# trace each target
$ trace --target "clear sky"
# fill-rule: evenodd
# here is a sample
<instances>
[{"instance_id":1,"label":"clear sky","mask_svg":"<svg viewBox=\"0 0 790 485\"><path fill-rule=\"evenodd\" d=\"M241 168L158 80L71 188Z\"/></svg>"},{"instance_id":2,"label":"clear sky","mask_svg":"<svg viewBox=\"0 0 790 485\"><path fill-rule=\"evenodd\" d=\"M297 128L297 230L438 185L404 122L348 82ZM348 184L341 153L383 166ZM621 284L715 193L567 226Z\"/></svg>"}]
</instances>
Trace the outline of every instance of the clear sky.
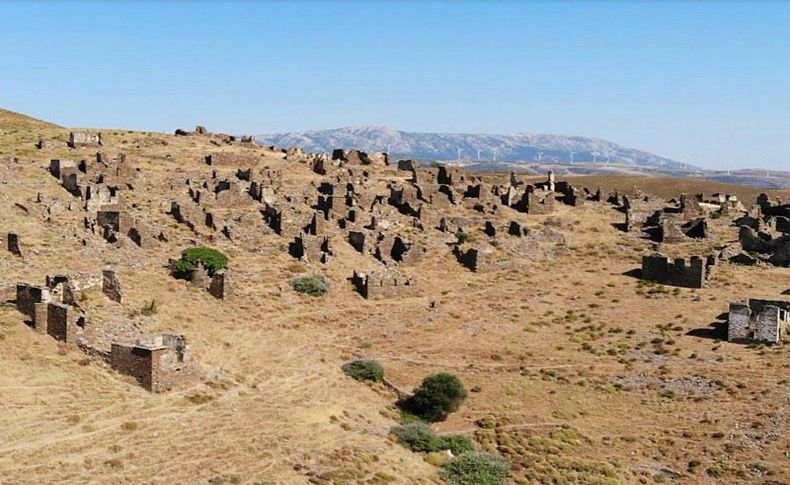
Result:
<instances>
[{"instance_id":1,"label":"clear sky","mask_svg":"<svg viewBox=\"0 0 790 485\"><path fill-rule=\"evenodd\" d=\"M0 0L0 106L70 126L112 127L163 131L203 124L215 131L242 134L376 124L411 131L506 133L524 132L590 135L706 167L767 166L790 169L790 2L575 2L457 1L187 2L19 2Z\"/></svg>"}]
</instances>

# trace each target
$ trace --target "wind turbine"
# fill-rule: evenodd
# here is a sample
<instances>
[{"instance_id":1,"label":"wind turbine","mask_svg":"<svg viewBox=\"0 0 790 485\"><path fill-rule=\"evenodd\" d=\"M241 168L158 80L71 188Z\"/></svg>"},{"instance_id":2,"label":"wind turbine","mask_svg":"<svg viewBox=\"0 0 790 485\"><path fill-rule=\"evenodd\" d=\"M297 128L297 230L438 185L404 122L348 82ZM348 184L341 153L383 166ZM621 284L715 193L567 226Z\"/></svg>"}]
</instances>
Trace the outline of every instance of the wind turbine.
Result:
<instances>
[{"instance_id":1,"label":"wind turbine","mask_svg":"<svg viewBox=\"0 0 790 485\"><path fill-rule=\"evenodd\" d=\"M728 161L726 163L727 170L726 168L726 175L731 175L731 163L732 162Z\"/></svg>"},{"instance_id":2,"label":"wind turbine","mask_svg":"<svg viewBox=\"0 0 790 485\"><path fill-rule=\"evenodd\" d=\"M461 157L462 150L461 148L457 148L457 161L460 161Z\"/></svg>"},{"instance_id":3,"label":"wind turbine","mask_svg":"<svg viewBox=\"0 0 790 485\"><path fill-rule=\"evenodd\" d=\"M690 161L693 159L688 155L686 155L682 158L686 161L685 165L685 169L688 171L690 171Z\"/></svg>"},{"instance_id":4,"label":"wind turbine","mask_svg":"<svg viewBox=\"0 0 790 485\"><path fill-rule=\"evenodd\" d=\"M574 155L576 152L572 150L569 151L570 155L570 164L572 165L574 162Z\"/></svg>"},{"instance_id":5,"label":"wind turbine","mask_svg":"<svg viewBox=\"0 0 790 485\"><path fill-rule=\"evenodd\" d=\"M496 161L497 157L497 154L498 148L494 147L496 148L493 148L493 161Z\"/></svg>"},{"instance_id":6,"label":"wind turbine","mask_svg":"<svg viewBox=\"0 0 790 485\"><path fill-rule=\"evenodd\" d=\"M477 149L477 160L480 161L481 157L481 150L479 149Z\"/></svg>"},{"instance_id":7,"label":"wind turbine","mask_svg":"<svg viewBox=\"0 0 790 485\"><path fill-rule=\"evenodd\" d=\"M597 164L597 159L598 153L596 152L594 152L592 153L594 158L593 163L593 164Z\"/></svg>"},{"instance_id":8,"label":"wind turbine","mask_svg":"<svg viewBox=\"0 0 790 485\"><path fill-rule=\"evenodd\" d=\"M392 143L388 143L387 146L387 154L390 154L391 153L391 149Z\"/></svg>"},{"instance_id":9,"label":"wind turbine","mask_svg":"<svg viewBox=\"0 0 790 485\"><path fill-rule=\"evenodd\" d=\"M541 163L542 157L542 156L544 152L538 152L538 163Z\"/></svg>"}]
</instances>

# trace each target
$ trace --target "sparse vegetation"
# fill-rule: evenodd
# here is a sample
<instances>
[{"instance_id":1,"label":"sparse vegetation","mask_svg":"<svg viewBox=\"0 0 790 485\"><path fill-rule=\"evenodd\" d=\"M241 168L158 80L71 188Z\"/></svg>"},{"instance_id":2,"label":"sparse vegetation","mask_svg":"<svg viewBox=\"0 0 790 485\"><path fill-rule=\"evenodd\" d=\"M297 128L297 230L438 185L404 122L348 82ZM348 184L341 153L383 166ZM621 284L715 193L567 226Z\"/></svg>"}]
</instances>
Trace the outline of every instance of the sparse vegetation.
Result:
<instances>
[{"instance_id":1,"label":"sparse vegetation","mask_svg":"<svg viewBox=\"0 0 790 485\"><path fill-rule=\"evenodd\" d=\"M291 279L291 286L299 293L306 294L310 296L317 297L322 296L329 292L330 288L330 284L327 279L320 275L312 275L308 276L302 276Z\"/></svg>"},{"instance_id":2,"label":"sparse vegetation","mask_svg":"<svg viewBox=\"0 0 790 485\"><path fill-rule=\"evenodd\" d=\"M145 316L150 316L155 315L158 311L159 306L157 301L153 298L152 300L144 304L140 311L141 314Z\"/></svg>"},{"instance_id":3,"label":"sparse vegetation","mask_svg":"<svg viewBox=\"0 0 790 485\"><path fill-rule=\"evenodd\" d=\"M507 476L510 470L510 466L506 460L500 456L476 452L471 452L462 455L451 460L443 466L442 476L446 481L447 485L497 485L504 484Z\"/></svg>"},{"instance_id":4,"label":"sparse vegetation","mask_svg":"<svg viewBox=\"0 0 790 485\"><path fill-rule=\"evenodd\" d=\"M359 381L366 381L381 382L384 378L384 368L378 361L371 359L359 359L346 363L341 367L345 374Z\"/></svg>"},{"instance_id":5,"label":"sparse vegetation","mask_svg":"<svg viewBox=\"0 0 790 485\"><path fill-rule=\"evenodd\" d=\"M413 451L426 452L431 452L445 450L450 450L454 455L458 455L469 452L474 451L474 443L470 437L462 435L454 435L442 436L436 435L433 429L427 423L419 422L414 422L395 427L391 431L402 445Z\"/></svg>"},{"instance_id":6,"label":"sparse vegetation","mask_svg":"<svg viewBox=\"0 0 790 485\"><path fill-rule=\"evenodd\" d=\"M181 258L175 266L175 271L180 274L185 274L195 270L201 266L210 274L223 269L226 269L228 265L228 260L227 256L218 250L207 247L197 247L183 250Z\"/></svg>"}]
</instances>

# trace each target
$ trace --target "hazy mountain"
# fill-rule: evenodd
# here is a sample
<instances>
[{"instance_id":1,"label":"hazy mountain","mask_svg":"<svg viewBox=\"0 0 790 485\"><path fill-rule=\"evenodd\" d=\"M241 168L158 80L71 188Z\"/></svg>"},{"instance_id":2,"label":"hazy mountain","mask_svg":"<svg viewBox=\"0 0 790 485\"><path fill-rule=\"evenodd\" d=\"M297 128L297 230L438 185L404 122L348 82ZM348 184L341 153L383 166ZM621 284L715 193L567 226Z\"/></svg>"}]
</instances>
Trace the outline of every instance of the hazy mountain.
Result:
<instances>
[{"instance_id":1,"label":"hazy mountain","mask_svg":"<svg viewBox=\"0 0 790 485\"><path fill-rule=\"evenodd\" d=\"M510 162L539 160L545 163L570 163L572 150L574 163L589 163L596 160L602 164L609 158L609 163L625 164L673 170L682 168L684 164L643 151L623 147L609 141L588 137L533 134L499 135L472 134L428 133L405 132L378 126L363 126L323 130L262 134L255 137L260 144L271 144L283 147L299 146L310 152L328 152L336 148L356 148L367 151L386 151L395 157L436 160L460 160L464 161L491 160Z\"/></svg>"}]
</instances>

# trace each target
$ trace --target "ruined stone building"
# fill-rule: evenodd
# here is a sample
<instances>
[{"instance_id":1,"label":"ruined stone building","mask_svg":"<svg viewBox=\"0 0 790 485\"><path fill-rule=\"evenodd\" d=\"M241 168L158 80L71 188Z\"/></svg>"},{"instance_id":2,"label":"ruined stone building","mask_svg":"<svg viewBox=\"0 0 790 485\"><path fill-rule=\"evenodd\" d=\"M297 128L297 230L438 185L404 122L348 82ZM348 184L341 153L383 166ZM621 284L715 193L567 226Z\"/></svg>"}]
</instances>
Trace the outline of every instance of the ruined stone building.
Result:
<instances>
[{"instance_id":1,"label":"ruined stone building","mask_svg":"<svg viewBox=\"0 0 790 485\"><path fill-rule=\"evenodd\" d=\"M195 375L196 370L192 365L190 347L183 336L169 335L160 335L131 344L121 343L113 343L110 358L111 367L121 373L129 375L137 379L144 388L153 392L160 392L168 390L186 382Z\"/></svg>"},{"instance_id":2,"label":"ruined stone building","mask_svg":"<svg viewBox=\"0 0 790 485\"><path fill-rule=\"evenodd\" d=\"M730 342L749 342L775 344L780 342L783 334L787 333L790 328L790 301L748 299L747 301L730 303L727 338Z\"/></svg>"},{"instance_id":3,"label":"ruined stone building","mask_svg":"<svg viewBox=\"0 0 790 485\"><path fill-rule=\"evenodd\" d=\"M352 283L356 289L364 298L369 299L401 297L409 296L413 295L417 285L413 279L400 272L391 270L384 271L362 272L355 271L352 278Z\"/></svg>"},{"instance_id":4,"label":"ruined stone building","mask_svg":"<svg viewBox=\"0 0 790 485\"><path fill-rule=\"evenodd\" d=\"M69 137L68 146L74 148L82 146L97 146L102 145L102 135L100 132L81 131L77 132L70 132Z\"/></svg>"},{"instance_id":5,"label":"ruined stone building","mask_svg":"<svg viewBox=\"0 0 790 485\"><path fill-rule=\"evenodd\" d=\"M711 256L705 259L698 256L692 256L687 266L685 258L677 258L671 263L666 256L659 254L654 254L642 257L642 279L656 282L662 284L691 288L702 288L715 266L715 257Z\"/></svg>"}]
</instances>

